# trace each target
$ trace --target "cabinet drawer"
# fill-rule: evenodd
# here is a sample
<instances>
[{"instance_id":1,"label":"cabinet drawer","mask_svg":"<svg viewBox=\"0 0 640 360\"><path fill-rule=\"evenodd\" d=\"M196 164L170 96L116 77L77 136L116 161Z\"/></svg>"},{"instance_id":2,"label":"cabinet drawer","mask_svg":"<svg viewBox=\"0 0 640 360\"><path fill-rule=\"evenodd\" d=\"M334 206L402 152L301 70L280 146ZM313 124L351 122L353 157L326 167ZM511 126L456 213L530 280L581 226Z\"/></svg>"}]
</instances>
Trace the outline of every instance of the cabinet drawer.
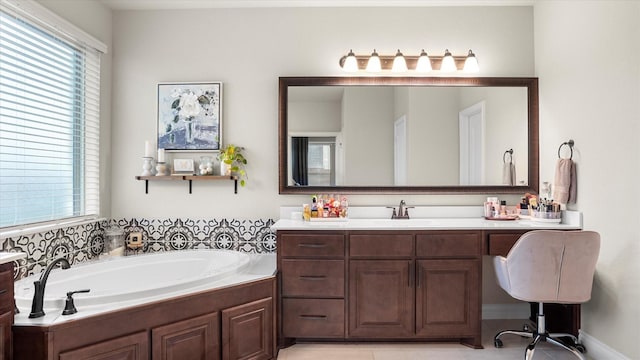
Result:
<instances>
[{"instance_id":1,"label":"cabinet drawer","mask_svg":"<svg viewBox=\"0 0 640 360\"><path fill-rule=\"evenodd\" d=\"M340 299L283 299L283 334L286 337L311 338L344 338L344 300Z\"/></svg>"},{"instance_id":2,"label":"cabinet drawer","mask_svg":"<svg viewBox=\"0 0 640 360\"><path fill-rule=\"evenodd\" d=\"M0 271L0 312L11 311L13 310L14 304L13 297L14 299L13 284L13 271Z\"/></svg>"},{"instance_id":3,"label":"cabinet drawer","mask_svg":"<svg viewBox=\"0 0 640 360\"><path fill-rule=\"evenodd\" d=\"M283 296L335 297L344 297L344 260L300 260L282 260L282 292Z\"/></svg>"},{"instance_id":4,"label":"cabinet drawer","mask_svg":"<svg viewBox=\"0 0 640 360\"><path fill-rule=\"evenodd\" d=\"M417 256L421 257L438 258L449 258L453 257L474 258L480 256L482 251L481 244L481 234L478 232L470 232L460 233L450 232L448 233L424 234L418 234L416 246Z\"/></svg>"},{"instance_id":5,"label":"cabinet drawer","mask_svg":"<svg viewBox=\"0 0 640 360\"><path fill-rule=\"evenodd\" d=\"M506 256L510 250L520 237L521 237L522 233L504 233L500 234L488 234L488 251L489 255L496 256Z\"/></svg>"},{"instance_id":6,"label":"cabinet drawer","mask_svg":"<svg viewBox=\"0 0 640 360\"><path fill-rule=\"evenodd\" d=\"M281 255L284 257L344 257L344 235L340 234L283 234L279 236L279 242L278 246L281 250Z\"/></svg>"},{"instance_id":7,"label":"cabinet drawer","mask_svg":"<svg viewBox=\"0 0 640 360\"><path fill-rule=\"evenodd\" d=\"M413 255L414 251L413 238L413 234L352 234L349 238L350 257L382 257L386 258L393 257L409 257Z\"/></svg>"}]
</instances>

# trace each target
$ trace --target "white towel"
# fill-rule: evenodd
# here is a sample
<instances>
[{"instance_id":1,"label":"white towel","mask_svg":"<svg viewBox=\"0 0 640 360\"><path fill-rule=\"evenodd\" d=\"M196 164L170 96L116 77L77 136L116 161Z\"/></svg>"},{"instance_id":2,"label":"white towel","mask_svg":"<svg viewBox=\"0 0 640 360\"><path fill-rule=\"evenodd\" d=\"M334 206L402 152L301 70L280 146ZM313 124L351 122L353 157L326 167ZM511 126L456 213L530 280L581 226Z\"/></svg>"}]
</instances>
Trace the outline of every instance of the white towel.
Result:
<instances>
[{"instance_id":1,"label":"white towel","mask_svg":"<svg viewBox=\"0 0 640 360\"><path fill-rule=\"evenodd\" d=\"M553 188L553 200L562 204L576 203L577 193L577 176L575 163L570 159L559 159L557 163Z\"/></svg>"},{"instance_id":2,"label":"white towel","mask_svg":"<svg viewBox=\"0 0 640 360\"><path fill-rule=\"evenodd\" d=\"M503 165L502 183L506 185L514 186L516 182L515 166L512 161L508 163L504 162Z\"/></svg>"}]
</instances>

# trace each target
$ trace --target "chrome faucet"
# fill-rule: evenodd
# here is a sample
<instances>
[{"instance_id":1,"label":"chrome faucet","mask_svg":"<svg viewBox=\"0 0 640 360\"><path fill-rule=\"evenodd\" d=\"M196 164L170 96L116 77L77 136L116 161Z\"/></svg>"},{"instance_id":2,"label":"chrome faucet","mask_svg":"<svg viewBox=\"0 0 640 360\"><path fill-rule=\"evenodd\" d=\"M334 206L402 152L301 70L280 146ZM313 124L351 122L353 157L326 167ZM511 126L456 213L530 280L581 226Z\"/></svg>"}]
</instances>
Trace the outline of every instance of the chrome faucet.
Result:
<instances>
[{"instance_id":1,"label":"chrome faucet","mask_svg":"<svg viewBox=\"0 0 640 360\"><path fill-rule=\"evenodd\" d=\"M31 314L30 312L29 318L36 318L44 316L45 312L43 311L44 295L46 283L48 278L51 271L57 264L61 264L62 269L66 269L70 268L70 264L67 259L63 258L58 258L53 261L47 266L45 270L37 281L34 281L34 285L35 289L32 304Z\"/></svg>"},{"instance_id":2,"label":"chrome faucet","mask_svg":"<svg viewBox=\"0 0 640 360\"><path fill-rule=\"evenodd\" d=\"M414 207L408 207L406 206L406 202L403 200L401 200L398 208L397 213L395 208L393 208L392 219L409 219L409 216L408 209Z\"/></svg>"}]
</instances>

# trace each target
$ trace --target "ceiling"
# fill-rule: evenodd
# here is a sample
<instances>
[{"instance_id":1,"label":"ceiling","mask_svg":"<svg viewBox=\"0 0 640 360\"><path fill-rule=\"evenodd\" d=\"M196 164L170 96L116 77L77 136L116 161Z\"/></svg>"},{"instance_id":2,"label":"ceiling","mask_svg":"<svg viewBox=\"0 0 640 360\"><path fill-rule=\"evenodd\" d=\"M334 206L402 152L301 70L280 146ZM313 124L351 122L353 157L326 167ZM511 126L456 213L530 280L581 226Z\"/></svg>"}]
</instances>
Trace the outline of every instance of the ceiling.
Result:
<instances>
[{"instance_id":1,"label":"ceiling","mask_svg":"<svg viewBox=\"0 0 640 360\"><path fill-rule=\"evenodd\" d=\"M535 0L97 0L113 10L145 10L223 8L261 8L284 7L400 7L451 6L531 6Z\"/></svg>"}]
</instances>

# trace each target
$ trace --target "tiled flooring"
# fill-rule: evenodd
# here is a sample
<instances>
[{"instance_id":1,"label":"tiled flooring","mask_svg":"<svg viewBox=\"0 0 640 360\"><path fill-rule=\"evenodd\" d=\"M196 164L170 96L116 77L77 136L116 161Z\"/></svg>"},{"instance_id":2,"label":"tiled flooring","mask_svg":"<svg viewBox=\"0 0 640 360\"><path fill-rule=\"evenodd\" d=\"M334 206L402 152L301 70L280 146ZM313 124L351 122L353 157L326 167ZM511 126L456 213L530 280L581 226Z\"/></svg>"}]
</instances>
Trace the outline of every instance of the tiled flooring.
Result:
<instances>
[{"instance_id":1,"label":"tiled flooring","mask_svg":"<svg viewBox=\"0 0 640 360\"><path fill-rule=\"evenodd\" d=\"M484 349L475 350L456 343L387 344L389 343L333 344L304 343L294 345L279 352L277 360L410 360L423 360L427 359L448 360L503 360L524 359L524 349L531 340L512 335L503 337L504 348L496 349L493 344L493 337L499 330L508 329L521 329L524 322L523 320L484 320L482 326L482 337ZM537 346L534 355L534 360L577 360L574 354L546 343Z\"/></svg>"}]
</instances>

